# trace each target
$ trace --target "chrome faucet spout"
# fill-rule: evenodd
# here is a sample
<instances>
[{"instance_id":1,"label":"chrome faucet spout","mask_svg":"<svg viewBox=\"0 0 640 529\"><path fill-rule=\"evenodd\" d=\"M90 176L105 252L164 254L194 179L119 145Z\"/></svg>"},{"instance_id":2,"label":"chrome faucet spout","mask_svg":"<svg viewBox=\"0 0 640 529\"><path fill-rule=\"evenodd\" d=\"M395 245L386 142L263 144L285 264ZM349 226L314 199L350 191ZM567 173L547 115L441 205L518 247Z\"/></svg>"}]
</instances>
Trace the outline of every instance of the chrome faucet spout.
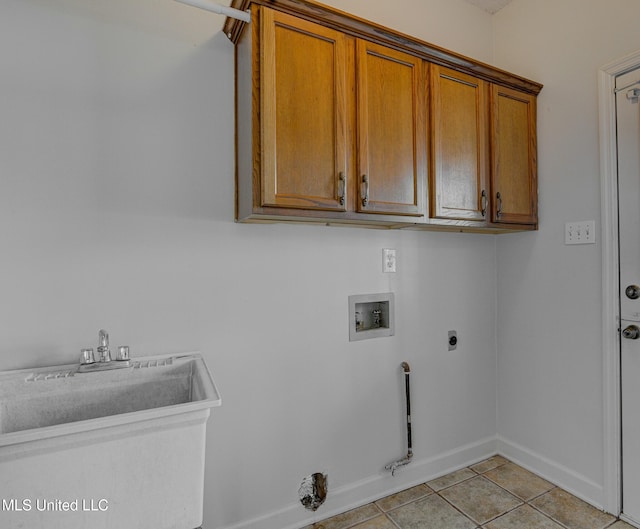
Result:
<instances>
[{"instance_id":1,"label":"chrome faucet spout","mask_svg":"<svg viewBox=\"0 0 640 529\"><path fill-rule=\"evenodd\" d=\"M108 333L104 329L100 329L99 334L99 344L97 348L99 355L100 362L111 362L111 356L109 348L109 337Z\"/></svg>"}]
</instances>

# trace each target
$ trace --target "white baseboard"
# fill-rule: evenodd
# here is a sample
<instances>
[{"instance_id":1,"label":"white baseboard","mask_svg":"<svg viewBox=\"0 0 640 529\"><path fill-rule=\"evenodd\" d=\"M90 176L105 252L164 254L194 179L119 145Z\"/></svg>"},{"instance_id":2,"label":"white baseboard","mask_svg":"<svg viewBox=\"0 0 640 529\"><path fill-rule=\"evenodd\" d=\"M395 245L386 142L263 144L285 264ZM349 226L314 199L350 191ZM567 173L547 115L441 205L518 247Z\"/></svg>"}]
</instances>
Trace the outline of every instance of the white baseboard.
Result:
<instances>
[{"instance_id":1,"label":"white baseboard","mask_svg":"<svg viewBox=\"0 0 640 529\"><path fill-rule=\"evenodd\" d=\"M223 528L224 529L299 529L313 523L364 505L400 491L436 478L483 460L497 454L497 438L489 437L437 455L433 457L421 459L415 455L411 463L396 472L395 477L381 469L378 474L354 483L332 490L329 476L329 493L325 503L314 515L304 509L299 502L293 503L279 510ZM205 522L203 528L208 527Z\"/></svg>"},{"instance_id":2,"label":"white baseboard","mask_svg":"<svg viewBox=\"0 0 640 529\"><path fill-rule=\"evenodd\" d=\"M620 519L630 525L637 528L640 528L640 521L639 521L627 516L623 513L620 514Z\"/></svg>"},{"instance_id":3,"label":"white baseboard","mask_svg":"<svg viewBox=\"0 0 640 529\"><path fill-rule=\"evenodd\" d=\"M497 453L565 490L599 509L604 510L604 491L603 486L576 472L558 463L536 453L503 437L497 436Z\"/></svg>"}]
</instances>

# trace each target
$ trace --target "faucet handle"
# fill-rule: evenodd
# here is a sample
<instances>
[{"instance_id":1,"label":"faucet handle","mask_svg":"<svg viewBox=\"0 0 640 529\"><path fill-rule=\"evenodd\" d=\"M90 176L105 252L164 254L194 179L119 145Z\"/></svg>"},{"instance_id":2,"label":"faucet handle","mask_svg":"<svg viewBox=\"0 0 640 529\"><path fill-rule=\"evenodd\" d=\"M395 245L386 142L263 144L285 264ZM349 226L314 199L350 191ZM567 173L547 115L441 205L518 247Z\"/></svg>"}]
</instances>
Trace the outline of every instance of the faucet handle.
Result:
<instances>
[{"instance_id":1,"label":"faucet handle","mask_svg":"<svg viewBox=\"0 0 640 529\"><path fill-rule=\"evenodd\" d=\"M121 361L126 361L130 360L130 354L129 347L127 346L119 346L118 349L116 356L116 360Z\"/></svg>"},{"instance_id":2,"label":"faucet handle","mask_svg":"<svg viewBox=\"0 0 640 529\"><path fill-rule=\"evenodd\" d=\"M86 349L82 349L81 352L81 361L80 359L81 364L91 364L95 363L95 361L94 352L92 348L88 348Z\"/></svg>"}]
</instances>

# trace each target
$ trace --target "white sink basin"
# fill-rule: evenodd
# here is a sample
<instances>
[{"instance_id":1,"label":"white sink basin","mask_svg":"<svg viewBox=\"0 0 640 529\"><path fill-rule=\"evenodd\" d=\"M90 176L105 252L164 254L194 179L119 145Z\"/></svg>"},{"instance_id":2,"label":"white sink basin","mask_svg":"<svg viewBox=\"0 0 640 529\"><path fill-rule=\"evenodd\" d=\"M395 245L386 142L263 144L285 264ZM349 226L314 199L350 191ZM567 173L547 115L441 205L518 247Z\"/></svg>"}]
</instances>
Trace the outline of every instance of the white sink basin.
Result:
<instances>
[{"instance_id":1,"label":"white sink basin","mask_svg":"<svg viewBox=\"0 0 640 529\"><path fill-rule=\"evenodd\" d=\"M37 439L57 434L57 429L42 431L46 427L121 415L127 415L108 422L112 424L122 423L134 418L131 413L149 411L146 415L153 416L181 413L187 409L198 409L221 405L221 400L210 374L201 356L197 354L148 357L133 361L131 368L85 373L75 373L76 365L51 367L28 370L0 372L0 446L22 436L6 436L2 434L38 429ZM103 427L106 421L99 421L93 425ZM84 424L77 426L83 430L92 426ZM138 413L134 420L139 420L142 414Z\"/></svg>"},{"instance_id":2,"label":"white sink basin","mask_svg":"<svg viewBox=\"0 0 640 529\"><path fill-rule=\"evenodd\" d=\"M0 498L13 499L0 512L0 527L27 527L35 529L194 529L202 525L206 423L211 407L221 406L221 398L205 362L199 353L133 358L132 367L105 371L76 373L77 365L0 372ZM65 502L77 509L56 510ZM52 501L51 508L39 509L47 499ZM86 505L100 508L83 510Z\"/></svg>"}]
</instances>

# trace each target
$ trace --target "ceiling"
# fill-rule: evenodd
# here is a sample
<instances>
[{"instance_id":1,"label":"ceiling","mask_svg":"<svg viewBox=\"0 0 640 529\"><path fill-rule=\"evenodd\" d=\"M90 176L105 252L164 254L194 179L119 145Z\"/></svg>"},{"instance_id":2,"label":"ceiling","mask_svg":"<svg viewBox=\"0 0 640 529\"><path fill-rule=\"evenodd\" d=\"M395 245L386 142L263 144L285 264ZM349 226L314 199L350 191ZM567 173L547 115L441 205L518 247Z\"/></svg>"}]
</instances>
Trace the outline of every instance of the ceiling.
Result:
<instances>
[{"instance_id":1,"label":"ceiling","mask_svg":"<svg viewBox=\"0 0 640 529\"><path fill-rule=\"evenodd\" d=\"M498 11L507 5L512 0L465 0L468 2L492 14L496 13Z\"/></svg>"}]
</instances>

